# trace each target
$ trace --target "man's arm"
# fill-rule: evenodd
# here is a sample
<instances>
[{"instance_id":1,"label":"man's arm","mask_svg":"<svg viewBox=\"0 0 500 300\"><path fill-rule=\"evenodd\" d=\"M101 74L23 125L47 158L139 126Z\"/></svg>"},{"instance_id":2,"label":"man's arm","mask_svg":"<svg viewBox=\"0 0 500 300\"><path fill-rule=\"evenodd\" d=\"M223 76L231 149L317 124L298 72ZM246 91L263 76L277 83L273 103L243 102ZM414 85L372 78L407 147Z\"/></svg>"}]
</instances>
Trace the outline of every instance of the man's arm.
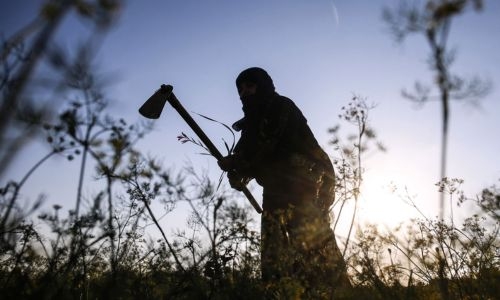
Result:
<instances>
[{"instance_id":1,"label":"man's arm","mask_svg":"<svg viewBox=\"0 0 500 300\"><path fill-rule=\"evenodd\" d=\"M289 143L292 139L290 135L296 131L300 122L306 122L300 111L291 100L284 97L278 96L278 97L265 114L256 121L250 120L235 148L233 159L236 167L244 173L251 173L252 168L272 159L280 158L278 146Z\"/></svg>"}]
</instances>

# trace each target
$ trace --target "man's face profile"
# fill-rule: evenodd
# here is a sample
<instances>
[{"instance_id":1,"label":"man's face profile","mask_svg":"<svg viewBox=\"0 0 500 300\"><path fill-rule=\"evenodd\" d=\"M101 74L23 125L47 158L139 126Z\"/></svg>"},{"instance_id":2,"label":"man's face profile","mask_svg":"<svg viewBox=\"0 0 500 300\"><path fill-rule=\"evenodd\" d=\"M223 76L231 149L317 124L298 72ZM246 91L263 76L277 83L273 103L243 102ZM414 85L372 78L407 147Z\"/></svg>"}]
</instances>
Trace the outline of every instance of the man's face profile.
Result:
<instances>
[{"instance_id":1,"label":"man's face profile","mask_svg":"<svg viewBox=\"0 0 500 300\"><path fill-rule=\"evenodd\" d=\"M242 98L248 96L254 95L256 93L257 85L251 82L242 82L238 87L238 93L241 99Z\"/></svg>"}]
</instances>

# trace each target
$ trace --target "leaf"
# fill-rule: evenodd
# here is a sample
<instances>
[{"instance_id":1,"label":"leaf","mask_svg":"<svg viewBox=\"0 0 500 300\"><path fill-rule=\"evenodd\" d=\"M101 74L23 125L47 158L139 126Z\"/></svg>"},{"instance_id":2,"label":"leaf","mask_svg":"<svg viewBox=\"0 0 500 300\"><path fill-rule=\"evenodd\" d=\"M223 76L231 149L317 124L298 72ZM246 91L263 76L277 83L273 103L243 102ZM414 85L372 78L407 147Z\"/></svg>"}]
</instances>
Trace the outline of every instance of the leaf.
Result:
<instances>
[{"instance_id":1,"label":"leaf","mask_svg":"<svg viewBox=\"0 0 500 300\"><path fill-rule=\"evenodd\" d=\"M219 124L224 126L231 134L233 138L232 147L231 145L230 149L233 149L235 144L235 140L236 138L234 132L231 128L231 127L226 124L225 124L221 122L206 116L195 112L192 112L195 114L208 120Z\"/></svg>"}]
</instances>

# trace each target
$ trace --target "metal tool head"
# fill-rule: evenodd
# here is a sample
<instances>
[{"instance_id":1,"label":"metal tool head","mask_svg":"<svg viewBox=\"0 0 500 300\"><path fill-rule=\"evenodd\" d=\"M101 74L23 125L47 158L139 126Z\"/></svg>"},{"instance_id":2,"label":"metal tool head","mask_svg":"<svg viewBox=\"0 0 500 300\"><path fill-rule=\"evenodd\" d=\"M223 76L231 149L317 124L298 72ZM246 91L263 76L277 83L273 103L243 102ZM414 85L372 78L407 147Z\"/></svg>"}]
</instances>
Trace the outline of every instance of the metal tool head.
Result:
<instances>
[{"instance_id":1,"label":"metal tool head","mask_svg":"<svg viewBox=\"0 0 500 300\"><path fill-rule=\"evenodd\" d=\"M153 95L149 97L145 103L139 108L139 113L143 116L149 119L158 119L161 115L163 109L171 94L172 94L173 88L171 85L167 85L163 84Z\"/></svg>"}]
</instances>

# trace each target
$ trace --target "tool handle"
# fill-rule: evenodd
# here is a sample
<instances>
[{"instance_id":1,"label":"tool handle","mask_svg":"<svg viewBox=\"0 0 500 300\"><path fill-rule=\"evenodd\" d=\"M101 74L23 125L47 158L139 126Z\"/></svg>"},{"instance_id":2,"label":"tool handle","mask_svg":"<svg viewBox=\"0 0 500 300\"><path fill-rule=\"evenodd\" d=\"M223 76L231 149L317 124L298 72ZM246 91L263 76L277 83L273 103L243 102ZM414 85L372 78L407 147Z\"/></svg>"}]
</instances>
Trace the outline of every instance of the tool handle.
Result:
<instances>
[{"instance_id":1,"label":"tool handle","mask_svg":"<svg viewBox=\"0 0 500 300\"><path fill-rule=\"evenodd\" d=\"M223 156L212 142L191 116L185 109L172 91L168 96L167 100L171 105L181 116L205 145L213 156L218 160L222 160ZM250 192L247 187L243 187L242 191L249 201L254 208L259 214L262 213L262 209L258 203ZM171 89L171 86L164 86L163 84L162 88L167 88Z\"/></svg>"},{"instance_id":2,"label":"tool handle","mask_svg":"<svg viewBox=\"0 0 500 300\"><path fill-rule=\"evenodd\" d=\"M251 193L246 186L240 191L242 191L249 201L256 211L260 214L262 214L263 210L262 209Z\"/></svg>"}]
</instances>

